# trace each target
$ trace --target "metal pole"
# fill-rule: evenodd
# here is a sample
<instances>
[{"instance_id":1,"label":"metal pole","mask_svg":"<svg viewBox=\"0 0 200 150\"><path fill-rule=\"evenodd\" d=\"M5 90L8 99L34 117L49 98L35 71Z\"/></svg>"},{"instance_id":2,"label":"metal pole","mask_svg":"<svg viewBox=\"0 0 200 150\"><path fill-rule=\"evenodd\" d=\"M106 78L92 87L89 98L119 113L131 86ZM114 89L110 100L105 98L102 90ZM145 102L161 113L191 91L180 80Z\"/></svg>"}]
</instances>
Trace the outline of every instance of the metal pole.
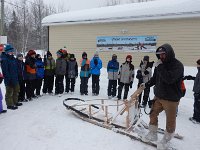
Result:
<instances>
[{"instance_id":1,"label":"metal pole","mask_svg":"<svg viewBox=\"0 0 200 150\"><path fill-rule=\"evenodd\" d=\"M5 35L4 34L4 0L1 0L1 36Z\"/></svg>"}]
</instances>

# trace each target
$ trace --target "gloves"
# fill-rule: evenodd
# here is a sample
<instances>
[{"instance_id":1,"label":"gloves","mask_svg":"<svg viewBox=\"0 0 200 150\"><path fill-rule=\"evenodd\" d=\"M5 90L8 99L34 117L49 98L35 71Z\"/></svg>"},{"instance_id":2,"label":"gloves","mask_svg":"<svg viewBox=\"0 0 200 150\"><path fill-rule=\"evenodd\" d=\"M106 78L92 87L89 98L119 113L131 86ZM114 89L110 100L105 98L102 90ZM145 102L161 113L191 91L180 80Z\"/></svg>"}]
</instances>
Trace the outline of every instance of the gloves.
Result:
<instances>
[{"instance_id":1,"label":"gloves","mask_svg":"<svg viewBox=\"0 0 200 150\"><path fill-rule=\"evenodd\" d=\"M94 59L94 63L96 67L98 64L98 60L96 59Z\"/></svg>"},{"instance_id":2,"label":"gloves","mask_svg":"<svg viewBox=\"0 0 200 150\"><path fill-rule=\"evenodd\" d=\"M149 74L149 71L145 70L144 73L145 75Z\"/></svg>"},{"instance_id":3,"label":"gloves","mask_svg":"<svg viewBox=\"0 0 200 150\"><path fill-rule=\"evenodd\" d=\"M133 81L131 81L129 87L130 85L131 90L132 89Z\"/></svg>"},{"instance_id":4,"label":"gloves","mask_svg":"<svg viewBox=\"0 0 200 150\"><path fill-rule=\"evenodd\" d=\"M142 83L140 86L140 88L145 89L146 88L145 83Z\"/></svg>"},{"instance_id":5,"label":"gloves","mask_svg":"<svg viewBox=\"0 0 200 150\"><path fill-rule=\"evenodd\" d=\"M3 79L3 77L0 77L0 85L2 83Z\"/></svg>"},{"instance_id":6,"label":"gloves","mask_svg":"<svg viewBox=\"0 0 200 150\"><path fill-rule=\"evenodd\" d=\"M136 77L137 79L141 79L142 78L142 74L140 69L139 71L138 69Z\"/></svg>"},{"instance_id":7,"label":"gloves","mask_svg":"<svg viewBox=\"0 0 200 150\"><path fill-rule=\"evenodd\" d=\"M155 63L155 67L158 67L161 63L162 65L162 61L160 59Z\"/></svg>"}]
</instances>

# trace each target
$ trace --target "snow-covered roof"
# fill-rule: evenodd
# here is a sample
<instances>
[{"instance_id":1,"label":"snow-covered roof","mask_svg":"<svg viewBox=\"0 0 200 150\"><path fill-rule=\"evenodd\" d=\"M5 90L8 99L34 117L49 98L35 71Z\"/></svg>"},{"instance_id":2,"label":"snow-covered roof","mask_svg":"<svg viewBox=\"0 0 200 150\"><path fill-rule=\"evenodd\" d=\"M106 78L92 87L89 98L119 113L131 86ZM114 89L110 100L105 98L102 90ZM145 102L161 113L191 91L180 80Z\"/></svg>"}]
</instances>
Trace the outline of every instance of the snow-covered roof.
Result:
<instances>
[{"instance_id":1,"label":"snow-covered roof","mask_svg":"<svg viewBox=\"0 0 200 150\"><path fill-rule=\"evenodd\" d=\"M147 20L164 19L177 18L181 18L200 17L200 0L155 0L157 1L152 1L140 3L135 3L120 5L112 6L97 8L83 10L67 12L51 15L46 17L42 20L42 24L46 26L56 25L69 24L91 23L104 22L130 21L139 20Z\"/></svg>"}]
</instances>

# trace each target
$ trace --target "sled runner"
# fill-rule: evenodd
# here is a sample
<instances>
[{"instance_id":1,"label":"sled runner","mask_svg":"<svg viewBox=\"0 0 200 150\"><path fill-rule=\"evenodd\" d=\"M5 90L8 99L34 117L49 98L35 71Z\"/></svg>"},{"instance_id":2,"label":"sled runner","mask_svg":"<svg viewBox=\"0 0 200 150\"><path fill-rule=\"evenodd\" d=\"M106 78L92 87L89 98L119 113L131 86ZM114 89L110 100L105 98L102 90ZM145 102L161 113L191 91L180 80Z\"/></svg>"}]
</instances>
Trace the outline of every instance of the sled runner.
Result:
<instances>
[{"instance_id":1,"label":"sled runner","mask_svg":"<svg viewBox=\"0 0 200 150\"><path fill-rule=\"evenodd\" d=\"M142 136L146 134L148 127L148 126L141 118L142 113L141 115L140 107L138 107L138 97L141 93L144 90L140 87L132 94L129 100L118 100L104 99L84 100L77 98L68 98L63 101L63 105L74 114L74 115L83 120L91 123L105 128L129 137L132 139L137 140L143 143L156 147L158 145L154 142L146 142L142 141ZM183 137L178 134L175 134L175 138L179 139L183 139ZM164 134L164 130L159 128L158 133Z\"/></svg>"}]
</instances>

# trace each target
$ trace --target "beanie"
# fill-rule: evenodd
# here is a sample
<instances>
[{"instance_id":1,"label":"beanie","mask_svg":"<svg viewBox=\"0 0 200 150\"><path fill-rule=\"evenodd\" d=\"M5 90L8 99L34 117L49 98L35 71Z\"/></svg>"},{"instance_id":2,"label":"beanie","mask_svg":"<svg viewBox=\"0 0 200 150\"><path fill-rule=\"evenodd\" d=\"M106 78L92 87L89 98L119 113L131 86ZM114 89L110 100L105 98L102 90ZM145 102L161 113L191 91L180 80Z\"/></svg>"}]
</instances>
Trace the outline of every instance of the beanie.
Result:
<instances>
[{"instance_id":1,"label":"beanie","mask_svg":"<svg viewBox=\"0 0 200 150\"><path fill-rule=\"evenodd\" d=\"M70 54L70 58L75 58L75 55L74 54Z\"/></svg>"},{"instance_id":2,"label":"beanie","mask_svg":"<svg viewBox=\"0 0 200 150\"><path fill-rule=\"evenodd\" d=\"M87 59L87 53L85 52L82 53L82 58L86 56Z\"/></svg>"},{"instance_id":3,"label":"beanie","mask_svg":"<svg viewBox=\"0 0 200 150\"><path fill-rule=\"evenodd\" d=\"M17 58L22 57L23 57L23 54L19 53L18 55L17 53Z\"/></svg>"},{"instance_id":4,"label":"beanie","mask_svg":"<svg viewBox=\"0 0 200 150\"><path fill-rule=\"evenodd\" d=\"M52 56L52 55L50 51L47 51L47 57Z\"/></svg>"},{"instance_id":5,"label":"beanie","mask_svg":"<svg viewBox=\"0 0 200 150\"><path fill-rule=\"evenodd\" d=\"M145 61L149 62L149 56L144 56L143 61Z\"/></svg>"},{"instance_id":6,"label":"beanie","mask_svg":"<svg viewBox=\"0 0 200 150\"><path fill-rule=\"evenodd\" d=\"M37 59L42 56L40 54L36 54L36 57L35 58Z\"/></svg>"},{"instance_id":7,"label":"beanie","mask_svg":"<svg viewBox=\"0 0 200 150\"><path fill-rule=\"evenodd\" d=\"M200 60L199 58L196 62L199 66L200 64Z\"/></svg>"},{"instance_id":8,"label":"beanie","mask_svg":"<svg viewBox=\"0 0 200 150\"><path fill-rule=\"evenodd\" d=\"M13 49L12 45L8 44L6 44L5 49L4 47L5 53L14 52L14 47Z\"/></svg>"},{"instance_id":9,"label":"beanie","mask_svg":"<svg viewBox=\"0 0 200 150\"><path fill-rule=\"evenodd\" d=\"M34 55L36 55L36 52L33 50L29 50L28 53L29 56Z\"/></svg>"},{"instance_id":10,"label":"beanie","mask_svg":"<svg viewBox=\"0 0 200 150\"><path fill-rule=\"evenodd\" d=\"M61 56L62 58L63 54L62 49L61 49L59 50L58 50L56 54Z\"/></svg>"},{"instance_id":11,"label":"beanie","mask_svg":"<svg viewBox=\"0 0 200 150\"><path fill-rule=\"evenodd\" d=\"M132 60L132 56L130 54L128 55L127 55L126 59L130 58L130 60Z\"/></svg>"},{"instance_id":12,"label":"beanie","mask_svg":"<svg viewBox=\"0 0 200 150\"><path fill-rule=\"evenodd\" d=\"M97 51L94 55L94 57L99 57L99 55Z\"/></svg>"}]
</instances>

